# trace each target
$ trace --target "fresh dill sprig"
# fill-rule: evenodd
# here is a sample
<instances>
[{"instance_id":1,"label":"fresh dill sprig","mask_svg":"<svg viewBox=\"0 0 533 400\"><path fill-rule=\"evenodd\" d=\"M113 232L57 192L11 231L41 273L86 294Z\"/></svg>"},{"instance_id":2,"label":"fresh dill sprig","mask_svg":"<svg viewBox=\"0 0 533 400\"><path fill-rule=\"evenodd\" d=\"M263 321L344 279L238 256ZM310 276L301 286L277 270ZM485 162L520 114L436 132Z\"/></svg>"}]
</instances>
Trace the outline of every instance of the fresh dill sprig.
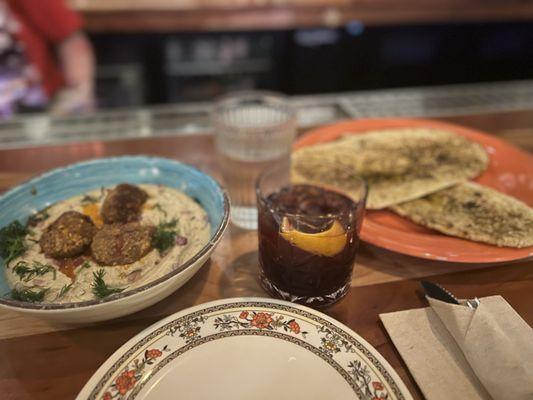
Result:
<instances>
[{"instance_id":1,"label":"fresh dill sprig","mask_svg":"<svg viewBox=\"0 0 533 400\"><path fill-rule=\"evenodd\" d=\"M155 210L157 210L162 213L164 217L167 217L168 214L167 214L166 210L162 207L160 203L155 203L152 208Z\"/></svg>"},{"instance_id":2,"label":"fresh dill sprig","mask_svg":"<svg viewBox=\"0 0 533 400\"><path fill-rule=\"evenodd\" d=\"M19 289L12 289L11 294L12 299L20 301L28 302L32 303L41 302L44 300L44 297L49 288L44 288L34 291L36 290L28 289L17 290Z\"/></svg>"},{"instance_id":3,"label":"fresh dill sprig","mask_svg":"<svg viewBox=\"0 0 533 400\"><path fill-rule=\"evenodd\" d=\"M81 263L81 266L75 270L75 274L76 276L80 273L85 269L87 269L91 267L91 265L88 261L84 261L82 265Z\"/></svg>"},{"instance_id":4,"label":"fresh dill sprig","mask_svg":"<svg viewBox=\"0 0 533 400\"><path fill-rule=\"evenodd\" d=\"M0 256L5 260L6 268L12 260L21 255L27 250L27 247L24 240L28 229L17 220L15 220L8 225L0 229Z\"/></svg>"},{"instance_id":5,"label":"fresh dill sprig","mask_svg":"<svg viewBox=\"0 0 533 400\"><path fill-rule=\"evenodd\" d=\"M166 251L175 244L175 240L177 233L176 226L178 221L175 218L170 221L161 223L157 226L152 238L152 246L158 250L160 254L164 253Z\"/></svg>"},{"instance_id":6,"label":"fresh dill sprig","mask_svg":"<svg viewBox=\"0 0 533 400\"><path fill-rule=\"evenodd\" d=\"M53 279L56 280L56 271L54 267L48 264L44 264L38 261L33 261L31 266L25 261L20 261L13 267L13 272L18 275L20 280L24 282L29 282L33 278L37 276L42 276L49 272L53 272Z\"/></svg>"},{"instance_id":7,"label":"fresh dill sprig","mask_svg":"<svg viewBox=\"0 0 533 400\"><path fill-rule=\"evenodd\" d=\"M59 293L57 298L60 298L64 296L71 288L73 284L74 283L69 283L71 284L65 284L61 289Z\"/></svg>"},{"instance_id":8,"label":"fresh dill sprig","mask_svg":"<svg viewBox=\"0 0 533 400\"><path fill-rule=\"evenodd\" d=\"M81 205L85 205L97 203L99 199L97 197L85 194L80 201Z\"/></svg>"},{"instance_id":9,"label":"fresh dill sprig","mask_svg":"<svg viewBox=\"0 0 533 400\"><path fill-rule=\"evenodd\" d=\"M93 276L94 280L92 284L92 290L94 295L99 298L104 298L108 296L113 294L122 292L126 288L111 288L105 283L104 279L105 273L106 273L104 269L100 269L97 271L93 272Z\"/></svg>"}]
</instances>

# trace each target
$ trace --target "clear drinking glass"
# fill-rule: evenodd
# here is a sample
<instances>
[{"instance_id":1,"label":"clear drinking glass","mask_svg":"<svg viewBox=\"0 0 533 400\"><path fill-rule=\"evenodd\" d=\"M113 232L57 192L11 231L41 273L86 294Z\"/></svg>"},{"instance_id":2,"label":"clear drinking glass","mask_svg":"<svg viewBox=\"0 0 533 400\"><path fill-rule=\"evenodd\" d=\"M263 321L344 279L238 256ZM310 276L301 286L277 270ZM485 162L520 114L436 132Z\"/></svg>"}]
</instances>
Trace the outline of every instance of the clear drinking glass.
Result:
<instances>
[{"instance_id":1,"label":"clear drinking glass","mask_svg":"<svg viewBox=\"0 0 533 400\"><path fill-rule=\"evenodd\" d=\"M215 128L215 143L224 181L230 195L231 203L231 219L236 225L248 229L255 229L257 225L257 214L255 190L255 183L259 174L266 168L277 165L289 166L290 153L296 132L296 118L295 113L284 96L268 92L252 91L237 93L224 97L217 102L212 115Z\"/></svg>"},{"instance_id":2,"label":"clear drinking glass","mask_svg":"<svg viewBox=\"0 0 533 400\"><path fill-rule=\"evenodd\" d=\"M364 215L367 191L365 181L338 165L330 167L343 176L350 176L352 184L348 190L334 186L334 182L305 184L291 182L289 175L286 170L274 168L266 171L259 177L257 184L258 221L260 278L263 288L275 297L312 306L324 306L336 302L346 294L351 284L351 278L359 241L359 233Z\"/></svg>"}]
</instances>

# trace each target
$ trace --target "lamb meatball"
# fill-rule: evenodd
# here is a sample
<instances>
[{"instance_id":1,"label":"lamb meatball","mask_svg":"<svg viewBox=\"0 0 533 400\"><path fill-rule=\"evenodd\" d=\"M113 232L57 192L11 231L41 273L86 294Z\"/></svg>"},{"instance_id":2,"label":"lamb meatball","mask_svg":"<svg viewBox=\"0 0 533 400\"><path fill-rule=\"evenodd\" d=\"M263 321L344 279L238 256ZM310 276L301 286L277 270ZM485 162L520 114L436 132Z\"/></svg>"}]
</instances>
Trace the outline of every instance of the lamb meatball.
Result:
<instances>
[{"instance_id":1,"label":"lamb meatball","mask_svg":"<svg viewBox=\"0 0 533 400\"><path fill-rule=\"evenodd\" d=\"M91 247L93 258L99 263L105 265L122 265L132 263L140 259L152 249L152 238L155 228L152 226L143 226L136 222L124 224L120 224L104 225L95 235L92 242Z\"/></svg>"},{"instance_id":2,"label":"lamb meatball","mask_svg":"<svg viewBox=\"0 0 533 400\"><path fill-rule=\"evenodd\" d=\"M83 253L86 248L90 245L96 230L94 225L89 217L75 211L69 211L62 214L50 225L46 229L42 235L39 242L42 251L48 256L54 258L62 258L73 257Z\"/></svg>"},{"instance_id":3,"label":"lamb meatball","mask_svg":"<svg viewBox=\"0 0 533 400\"><path fill-rule=\"evenodd\" d=\"M118 185L108 193L103 203L101 210L101 214L104 220L107 224L132 222L138 220L140 215L142 206L148 197L147 193L138 187L125 183L123 183Z\"/></svg>"}]
</instances>

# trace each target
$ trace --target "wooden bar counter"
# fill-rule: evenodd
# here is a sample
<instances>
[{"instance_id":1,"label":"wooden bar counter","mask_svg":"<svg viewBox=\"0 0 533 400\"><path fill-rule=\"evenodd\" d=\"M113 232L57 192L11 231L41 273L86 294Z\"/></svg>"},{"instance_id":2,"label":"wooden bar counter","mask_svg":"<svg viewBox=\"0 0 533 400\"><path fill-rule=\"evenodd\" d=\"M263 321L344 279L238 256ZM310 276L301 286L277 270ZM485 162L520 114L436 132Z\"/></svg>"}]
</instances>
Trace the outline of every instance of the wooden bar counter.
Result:
<instances>
[{"instance_id":1,"label":"wooden bar counter","mask_svg":"<svg viewBox=\"0 0 533 400\"><path fill-rule=\"evenodd\" d=\"M5 399L73 399L96 369L122 344L148 326L166 316L190 306L217 299L246 296L267 297L258 284L257 236L255 231L245 231L231 226L208 263L184 286L172 295L146 310L114 321L88 326L57 326L0 309L0 398ZM480 264L473 265L430 261L399 255L363 243L356 263L351 288L345 299L324 311L329 315L347 325L369 342L387 359L400 375L416 400L423 397L387 335L378 317L380 313L427 306L420 291L418 280L424 277L440 283L460 297L502 295L529 324L533 326L533 260L528 260L507 264L492 265ZM89 142L25 149L0 151L0 190L4 190L44 170L84 159L125 154L144 154L171 157L192 164L219 178L211 134L201 134L192 136ZM506 138L527 149L533 149L533 125L532 112L471 116L449 119Z\"/></svg>"},{"instance_id":2,"label":"wooden bar counter","mask_svg":"<svg viewBox=\"0 0 533 400\"><path fill-rule=\"evenodd\" d=\"M312 27L338 27L356 21L368 26L375 25L397 25L408 24L507 21L518 21L531 20L533 16L533 3L517 0L496 1L474 0L231 0L224 1L209 0L70 0L71 5L83 14L87 30L93 33L112 32L121 33L183 31L279 30Z\"/></svg>"}]
</instances>

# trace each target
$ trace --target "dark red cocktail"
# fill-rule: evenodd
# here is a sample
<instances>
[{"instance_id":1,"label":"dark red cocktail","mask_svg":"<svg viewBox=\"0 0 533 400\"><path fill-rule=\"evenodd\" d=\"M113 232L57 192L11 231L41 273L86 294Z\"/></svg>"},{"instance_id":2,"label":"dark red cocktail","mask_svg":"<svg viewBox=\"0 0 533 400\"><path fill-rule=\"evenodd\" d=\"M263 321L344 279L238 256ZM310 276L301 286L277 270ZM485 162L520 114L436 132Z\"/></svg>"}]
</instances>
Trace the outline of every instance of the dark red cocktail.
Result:
<instances>
[{"instance_id":1,"label":"dark red cocktail","mask_svg":"<svg viewBox=\"0 0 533 400\"><path fill-rule=\"evenodd\" d=\"M267 180L280 181L280 177L269 176L267 171L258 183L258 207L259 253L262 286L272 295L291 301L314 306L331 304L341 298L349 289L353 267L358 245L360 228L363 216L366 193L364 182L360 181L360 190L350 191L350 197L337 188L305 184L291 184L282 179L279 186ZM359 199L353 197L360 192Z\"/></svg>"}]
</instances>

